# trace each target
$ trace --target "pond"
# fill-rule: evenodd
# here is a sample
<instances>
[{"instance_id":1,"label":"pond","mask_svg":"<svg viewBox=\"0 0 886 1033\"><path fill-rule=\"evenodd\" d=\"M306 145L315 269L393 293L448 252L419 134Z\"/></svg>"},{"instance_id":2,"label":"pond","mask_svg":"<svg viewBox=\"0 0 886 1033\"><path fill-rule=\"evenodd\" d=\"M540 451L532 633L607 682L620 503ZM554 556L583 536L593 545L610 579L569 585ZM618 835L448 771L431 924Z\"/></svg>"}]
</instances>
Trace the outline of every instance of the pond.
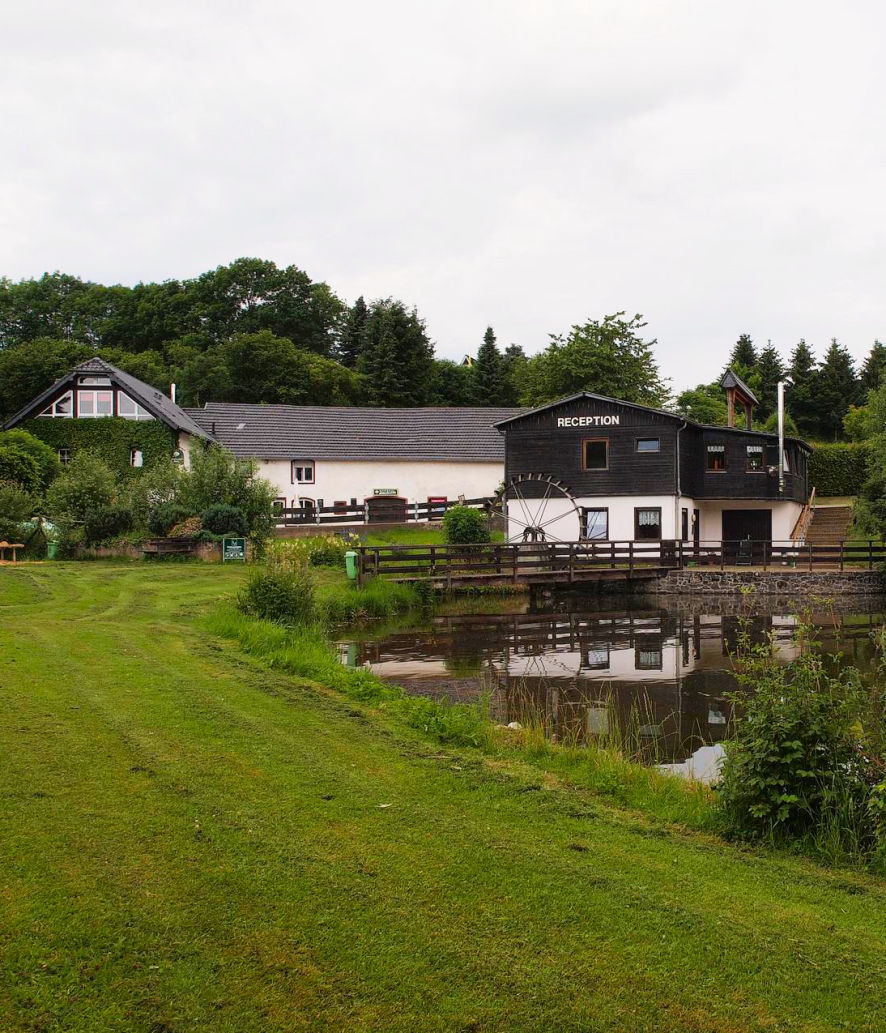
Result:
<instances>
[{"instance_id":1,"label":"pond","mask_svg":"<svg viewBox=\"0 0 886 1033\"><path fill-rule=\"evenodd\" d=\"M494 721L538 726L554 741L581 743L592 741L615 743L635 758L656 763L682 764L702 747L718 743L728 736L732 711L727 697L737 687L730 660L744 628L755 643L772 636L779 657L787 662L796 655L795 635L801 612L814 629L815 647L828 656L828 665L852 664L869 678L877 659L872 633L886 620L886 597L845 597L836 601L700 596L687 598L571 594L544 600L512 599L477 599L395 625L346 633L340 639L341 661L352 666L364 665L412 693L464 702L487 699Z\"/></svg>"}]
</instances>

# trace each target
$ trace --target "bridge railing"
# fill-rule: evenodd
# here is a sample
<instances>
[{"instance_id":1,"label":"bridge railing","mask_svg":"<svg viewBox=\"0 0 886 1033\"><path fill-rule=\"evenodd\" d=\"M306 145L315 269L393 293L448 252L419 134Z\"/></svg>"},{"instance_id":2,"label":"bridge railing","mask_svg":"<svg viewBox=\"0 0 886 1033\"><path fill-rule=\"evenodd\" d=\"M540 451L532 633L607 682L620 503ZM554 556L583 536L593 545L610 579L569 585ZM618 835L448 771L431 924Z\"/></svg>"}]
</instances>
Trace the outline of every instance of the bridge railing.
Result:
<instances>
[{"instance_id":1,"label":"bridge railing","mask_svg":"<svg viewBox=\"0 0 886 1033\"><path fill-rule=\"evenodd\" d=\"M873 569L875 565L886 563L886 543L869 540L817 545L752 540L686 541L673 540L639 541L602 541L567 543L496 543L469 545L391 545L358 547L358 581L362 584L366 577L423 578L451 581L488 578L492 580L529 580L574 581L593 571L632 572L654 569L661 572L689 567L752 568L760 569L781 568Z\"/></svg>"}]
</instances>

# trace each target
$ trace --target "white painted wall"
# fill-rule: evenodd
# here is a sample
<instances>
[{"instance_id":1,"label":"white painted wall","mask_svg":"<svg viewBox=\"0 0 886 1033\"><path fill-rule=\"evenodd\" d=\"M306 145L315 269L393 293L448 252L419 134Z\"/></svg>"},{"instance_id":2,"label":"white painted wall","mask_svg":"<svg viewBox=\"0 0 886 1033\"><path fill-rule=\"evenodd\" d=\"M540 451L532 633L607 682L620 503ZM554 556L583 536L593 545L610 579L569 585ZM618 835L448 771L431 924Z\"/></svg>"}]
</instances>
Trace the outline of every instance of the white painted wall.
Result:
<instances>
[{"instance_id":1,"label":"white painted wall","mask_svg":"<svg viewBox=\"0 0 886 1033\"><path fill-rule=\"evenodd\" d=\"M259 475L273 483L278 497L285 498L289 507L297 506L299 498L322 499L327 507L337 501L349 502L355 497L359 504L372 497L375 488L396 489L399 497L412 501L426 502L429 497L445 497L451 501L461 495L468 499L492 496L504 477L503 462L424 462L389 460L379 461L315 461L314 484L292 484L291 479L291 465L289 460L259 460ZM310 457L292 457L309 461Z\"/></svg>"},{"instance_id":2,"label":"white painted wall","mask_svg":"<svg viewBox=\"0 0 886 1033\"><path fill-rule=\"evenodd\" d=\"M776 502L761 500L719 500L700 502L701 540L722 541L722 513L724 509L772 509L772 541L777 542L789 542L794 527L803 507L800 503L793 501Z\"/></svg>"}]
</instances>

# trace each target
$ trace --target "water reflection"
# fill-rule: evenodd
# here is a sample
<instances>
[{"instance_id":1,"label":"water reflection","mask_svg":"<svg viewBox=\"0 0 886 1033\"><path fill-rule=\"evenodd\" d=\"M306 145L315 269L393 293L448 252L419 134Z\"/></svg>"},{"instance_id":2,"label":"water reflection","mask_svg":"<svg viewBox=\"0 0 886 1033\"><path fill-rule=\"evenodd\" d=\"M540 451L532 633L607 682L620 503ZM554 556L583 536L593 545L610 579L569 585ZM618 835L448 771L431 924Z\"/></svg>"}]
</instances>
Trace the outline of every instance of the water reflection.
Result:
<instances>
[{"instance_id":1,"label":"water reflection","mask_svg":"<svg viewBox=\"0 0 886 1033\"><path fill-rule=\"evenodd\" d=\"M650 761L680 763L701 746L720 742L728 733L731 711L725 696L736 687L730 659L744 628L757 643L772 637L779 657L786 662L796 656L795 632L802 603L755 601L753 614L743 614L741 601L709 599L699 602L674 600L662 608L661 599L616 600L621 609L614 609L612 597L580 597L555 601L553 611L526 605L521 612L440 615L421 625L390 630L381 637L353 638L341 644L345 663L370 666L380 676L392 679L413 692L467 701L488 692L496 721L541 724L549 737L563 741L613 740L627 744L635 755ZM871 632L883 619L886 601L879 598L845 603L840 614L828 603L810 615L824 653L842 652L845 661L868 671L875 658Z\"/></svg>"}]
</instances>

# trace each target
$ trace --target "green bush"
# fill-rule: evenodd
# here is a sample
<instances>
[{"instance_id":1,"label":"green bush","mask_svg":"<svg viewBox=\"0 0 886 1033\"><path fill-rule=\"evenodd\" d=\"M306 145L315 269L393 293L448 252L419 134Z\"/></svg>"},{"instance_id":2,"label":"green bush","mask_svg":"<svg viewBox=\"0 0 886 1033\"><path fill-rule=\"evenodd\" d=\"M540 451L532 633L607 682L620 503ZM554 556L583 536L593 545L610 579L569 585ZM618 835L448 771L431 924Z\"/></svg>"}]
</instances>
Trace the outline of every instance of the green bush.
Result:
<instances>
[{"instance_id":1,"label":"green bush","mask_svg":"<svg viewBox=\"0 0 886 1033\"><path fill-rule=\"evenodd\" d=\"M21 525L31 517L37 504L37 498L16 482L0 480L0 540L21 542Z\"/></svg>"},{"instance_id":2,"label":"green bush","mask_svg":"<svg viewBox=\"0 0 886 1033\"><path fill-rule=\"evenodd\" d=\"M446 511L443 521L444 538L448 544L467 544L488 543L490 539L490 531L488 519L482 511L463 506L455 506Z\"/></svg>"},{"instance_id":3,"label":"green bush","mask_svg":"<svg viewBox=\"0 0 886 1033\"><path fill-rule=\"evenodd\" d=\"M313 579L307 566L290 558L269 556L264 563L253 568L238 599L238 607L243 613L289 627L310 624L315 616Z\"/></svg>"},{"instance_id":4,"label":"green bush","mask_svg":"<svg viewBox=\"0 0 886 1033\"><path fill-rule=\"evenodd\" d=\"M84 543L88 546L100 545L120 536L131 530L133 526L133 517L131 511L125 508L116 506L107 506L99 509L89 515L86 519L84 525Z\"/></svg>"},{"instance_id":5,"label":"green bush","mask_svg":"<svg viewBox=\"0 0 886 1033\"><path fill-rule=\"evenodd\" d=\"M815 445L809 460L809 485L816 487L818 496L824 497L835 496L858 495L869 475L871 454L870 447L863 443L834 443Z\"/></svg>"},{"instance_id":6,"label":"green bush","mask_svg":"<svg viewBox=\"0 0 886 1033\"><path fill-rule=\"evenodd\" d=\"M215 535L223 535L230 534L243 537L247 535L248 530L244 514L238 507L225 504L214 504L203 513L201 519L203 528Z\"/></svg>"},{"instance_id":7,"label":"green bush","mask_svg":"<svg viewBox=\"0 0 886 1033\"><path fill-rule=\"evenodd\" d=\"M0 480L17 483L25 490L31 492L39 490L40 486L40 471L36 460L28 453L16 445L5 445L0 442Z\"/></svg>"},{"instance_id":8,"label":"green bush","mask_svg":"<svg viewBox=\"0 0 886 1033\"><path fill-rule=\"evenodd\" d=\"M73 457L71 463L51 485L46 496L46 510L51 520L65 531L84 524L91 515L114 504L117 489L115 477L108 465L98 458L87 453L82 453Z\"/></svg>"},{"instance_id":9,"label":"green bush","mask_svg":"<svg viewBox=\"0 0 886 1033\"><path fill-rule=\"evenodd\" d=\"M778 842L800 841L827 855L829 860L859 859L874 852L880 844L882 817L878 808L878 784L884 779L883 765L877 751L881 738L880 700L875 706L861 689L857 670L844 667L836 678L826 674L823 658L806 649L789 665L780 664L772 644L750 647L744 640L737 659L737 675L743 691L734 695L736 726L732 739L725 744L726 754L718 796L727 831L737 838Z\"/></svg>"},{"instance_id":10,"label":"green bush","mask_svg":"<svg viewBox=\"0 0 886 1033\"><path fill-rule=\"evenodd\" d=\"M166 537L172 527L182 523L194 515L194 511L173 502L163 502L152 511L148 520L148 530L157 537Z\"/></svg>"},{"instance_id":11,"label":"green bush","mask_svg":"<svg viewBox=\"0 0 886 1033\"><path fill-rule=\"evenodd\" d=\"M33 460L36 467L36 475L33 485L28 489L43 493L61 469L57 457L57 453L39 438L21 429L14 429L0 433L0 452L10 448L27 455ZM0 479L4 479L6 475L2 471L2 461L0 461Z\"/></svg>"}]
</instances>

